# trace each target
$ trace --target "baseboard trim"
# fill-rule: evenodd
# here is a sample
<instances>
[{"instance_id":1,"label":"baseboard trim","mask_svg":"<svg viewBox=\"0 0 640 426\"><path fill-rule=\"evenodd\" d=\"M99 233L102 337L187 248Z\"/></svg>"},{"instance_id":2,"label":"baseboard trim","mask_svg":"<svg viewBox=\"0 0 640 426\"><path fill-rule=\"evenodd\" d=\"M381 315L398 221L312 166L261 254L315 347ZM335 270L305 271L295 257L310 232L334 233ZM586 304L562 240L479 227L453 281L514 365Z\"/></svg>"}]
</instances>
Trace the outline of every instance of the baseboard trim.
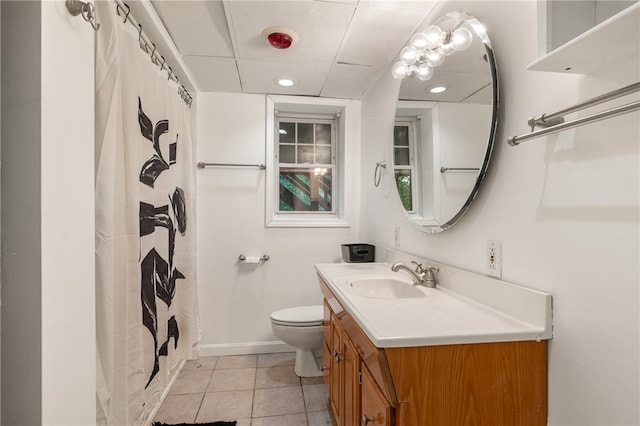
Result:
<instances>
[{"instance_id":1,"label":"baseboard trim","mask_svg":"<svg viewBox=\"0 0 640 426\"><path fill-rule=\"evenodd\" d=\"M269 341L265 342L230 343L222 344L204 344L199 346L199 356L221 356L236 355L259 354L271 353L290 352L294 352L295 348L281 341Z\"/></svg>"}]
</instances>

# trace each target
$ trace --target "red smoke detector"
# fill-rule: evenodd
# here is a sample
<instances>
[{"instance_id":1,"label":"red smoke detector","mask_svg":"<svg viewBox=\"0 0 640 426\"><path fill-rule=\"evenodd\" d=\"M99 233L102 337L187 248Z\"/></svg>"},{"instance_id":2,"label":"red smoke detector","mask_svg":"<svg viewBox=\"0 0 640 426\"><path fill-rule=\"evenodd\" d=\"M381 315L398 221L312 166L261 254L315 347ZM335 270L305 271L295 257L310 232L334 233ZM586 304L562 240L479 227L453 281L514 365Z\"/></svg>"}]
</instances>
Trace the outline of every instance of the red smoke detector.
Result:
<instances>
[{"instance_id":1,"label":"red smoke detector","mask_svg":"<svg viewBox=\"0 0 640 426\"><path fill-rule=\"evenodd\" d=\"M278 49L286 49L290 47L293 41L292 37L287 34L279 32L275 32L268 35L268 40L271 46Z\"/></svg>"},{"instance_id":2,"label":"red smoke detector","mask_svg":"<svg viewBox=\"0 0 640 426\"><path fill-rule=\"evenodd\" d=\"M292 30L282 27L272 27L264 30L262 34L268 41L269 45L277 49L287 49L297 40L297 36Z\"/></svg>"}]
</instances>

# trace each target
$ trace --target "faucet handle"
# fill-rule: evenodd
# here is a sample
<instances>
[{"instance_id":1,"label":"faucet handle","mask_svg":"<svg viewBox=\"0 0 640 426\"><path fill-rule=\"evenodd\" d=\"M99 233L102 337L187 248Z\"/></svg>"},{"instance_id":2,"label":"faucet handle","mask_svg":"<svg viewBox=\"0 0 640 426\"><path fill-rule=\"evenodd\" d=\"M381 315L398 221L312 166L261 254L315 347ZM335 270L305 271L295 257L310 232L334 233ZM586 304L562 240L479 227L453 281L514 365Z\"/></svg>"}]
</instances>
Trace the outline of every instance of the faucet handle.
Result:
<instances>
[{"instance_id":1,"label":"faucet handle","mask_svg":"<svg viewBox=\"0 0 640 426\"><path fill-rule=\"evenodd\" d=\"M415 265L416 265L416 267L415 271L418 273L422 273L426 272L426 271L423 266L421 262L413 261L410 262Z\"/></svg>"},{"instance_id":2,"label":"faucet handle","mask_svg":"<svg viewBox=\"0 0 640 426\"><path fill-rule=\"evenodd\" d=\"M430 266L426 266L425 273L425 286L429 288L435 288L436 286L436 278L434 272L439 272L439 268L440 267L428 265Z\"/></svg>"},{"instance_id":3,"label":"faucet handle","mask_svg":"<svg viewBox=\"0 0 640 426\"><path fill-rule=\"evenodd\" d=\"M439 272L439 268L440 267L428 265L430 266L426 266L426 267L424 270L426 273L427 280L435 280L434 270L435 272Z\"/></svg>"}]
</instances>

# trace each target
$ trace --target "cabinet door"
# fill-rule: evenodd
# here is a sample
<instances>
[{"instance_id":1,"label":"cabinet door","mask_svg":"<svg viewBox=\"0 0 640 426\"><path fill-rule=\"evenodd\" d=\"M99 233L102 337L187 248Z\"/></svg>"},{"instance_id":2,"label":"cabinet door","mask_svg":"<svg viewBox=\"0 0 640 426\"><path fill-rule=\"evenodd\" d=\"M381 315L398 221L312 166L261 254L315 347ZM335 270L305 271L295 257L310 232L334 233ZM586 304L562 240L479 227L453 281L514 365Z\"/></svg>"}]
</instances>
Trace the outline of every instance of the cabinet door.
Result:
<instances>
[{"instance_id":1,"label":"cabinet door","mask_svg":"<svg viewBox=\"0 0 640 426\"><path fill-rule=\"evenodd\" d=\"M341 363L344 356L342 352L343 344L343 331L339 321L336 316L331 314L331 344L330 348L331 352L330 375L329 393L331 408L338 426L345 426L342 416L343 404L343 370L341 367Z\"/></svg>"},{"instance_id":2,"label":"cabinet door","mask_svg":"<svg viewBox=\"0 0 640 426\"><path fill-rule=\"evenodd\" d=\"M347 333L343 333L343 338L344 358L343 362L344 376L344 406L342 415L345 426L358 425L360 421L360 383L359 379L360 369L360 358L355 346Z\"/></svg>"},{"instance_id":3,"label":"cabinet door","mask_svg":"<svg viewBox=\"0 0 640 426\"><path fill-rule=\"evenodd\" d=\"M365 426L390 426L392 417L391 412L391 407L376 383L366 366L362 364L361 369L362 378L361 391L361 410L360 423L353 423Z\"/></svg>"},{"instance_id":4,"label":"cabinet door","mask_svg":"<svg viewBox=\"0 0 640 426\"><path fill-rule=\"evenodd\" d=\"M331 378L330 374L331 368L331 320L331 310L326 299L324 299L323 310L323 343L322 366L322 373L325 384L329 386Z\"/></svg>"},{"instance_id":5,"label":"cabinet door","mask_svg":"<svg viewBox=\"0 0 640 426\"><path fill-rule=\"evenodd\" d=\"M332 361L331 353L328 342L323 342L322 366L322 374L324 382L327 386L330 386L331 380L331 359Z\"/></svg>"},{"instance_id":6,"label":"cabinet door","mask_svg":"<svg viewBox=\"0 0 640 426\"><path fill-rule=\"evenodd\" d=\"M326 299L324 299L323 304L323 339L330 348L331 334L331 316L332 312L330 307Z\"/></svg>"}]
</instances>

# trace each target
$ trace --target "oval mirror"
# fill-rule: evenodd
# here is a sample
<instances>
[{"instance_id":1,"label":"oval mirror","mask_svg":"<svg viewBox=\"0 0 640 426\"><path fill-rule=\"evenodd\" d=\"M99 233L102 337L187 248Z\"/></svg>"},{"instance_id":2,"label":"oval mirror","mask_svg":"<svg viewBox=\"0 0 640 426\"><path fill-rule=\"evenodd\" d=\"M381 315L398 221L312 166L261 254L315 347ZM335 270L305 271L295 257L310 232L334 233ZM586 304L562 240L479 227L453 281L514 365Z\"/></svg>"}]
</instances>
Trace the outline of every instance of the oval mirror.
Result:
<instances>
[{"instance_id":1,"label":"oval mirror","mask_svg":"<svg viewBox=\"0 0 640 426\"><path fill-rule=\"evenodd\" d=\"M466 212L477 193L488 168L497 128L498 98L498 85L495 61L490 41L482 24L474 18L462 12L451 12L412 37L409 44L400 53L400 60L392 68L393 77L401 79L393 136L393 169L398 197L409 219L422 231L432 233L444 231L457 222Z\"/></svg>"}]
</instances>

